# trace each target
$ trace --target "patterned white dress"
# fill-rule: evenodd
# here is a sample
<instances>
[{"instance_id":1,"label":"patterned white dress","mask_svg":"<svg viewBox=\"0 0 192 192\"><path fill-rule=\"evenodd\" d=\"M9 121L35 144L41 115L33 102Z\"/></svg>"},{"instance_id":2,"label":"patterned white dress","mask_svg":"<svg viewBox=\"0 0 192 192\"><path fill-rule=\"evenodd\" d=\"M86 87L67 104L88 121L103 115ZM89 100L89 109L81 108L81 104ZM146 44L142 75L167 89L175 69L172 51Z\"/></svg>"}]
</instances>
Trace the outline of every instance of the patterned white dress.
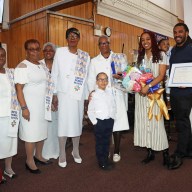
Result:
<instances>
[{"instance_id":1,"label":"patterned white dress","mask_svg":"<svg viewBox=\"0 0 192 192\"><path fill-rule=\"evenodd\" d=\"M156 102L153 108L153 117L150 121L148 118L149 100L147 97L143 97L138 94L140 93L136 93L135 96L135 115L134 136L134 145L137 146L150 148L156 151L160 151L168 148L168 142L164 124L164 121L163 116L158 122L155 118L155 115L159 114L160 111L158 106ZM148 61L145 54L145 59L146 67L151 69L152 72L154 77L157 77L159 74L159 64L166 64L166 57L162 52L163 58L163 60L158 63L152 63L152 59L151 57Z\"/></svg>"}]
</instances>

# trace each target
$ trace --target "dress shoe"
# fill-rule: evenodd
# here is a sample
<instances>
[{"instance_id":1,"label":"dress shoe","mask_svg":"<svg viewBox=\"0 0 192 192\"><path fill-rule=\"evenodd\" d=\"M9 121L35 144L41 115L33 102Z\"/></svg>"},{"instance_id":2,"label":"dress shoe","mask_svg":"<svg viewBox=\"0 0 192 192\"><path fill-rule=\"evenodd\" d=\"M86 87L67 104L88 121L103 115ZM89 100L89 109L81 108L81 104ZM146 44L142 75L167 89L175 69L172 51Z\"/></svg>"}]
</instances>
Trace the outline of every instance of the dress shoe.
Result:
<instances>
[{"instance_id":1,"label":"dress shoe","mask_svg":"<svg viewBox=\"0 0 192 192\"><path fill-rule=\"evenodd\" d=\"M82 162L82 158L75 158L73 152L71 153L73 157L75 162L79 164L83 163Z\"/></svg>"},{"instance_id":2,"label":"dress shoe","mask_svg":"<svg viewBox=\"0 0 192 192\"><path fill-rule=\"evenodd\" d=\"M143 164L147 164L153 160L155 159L155 155L153 150L152 149L148 149L148 153L146 158L143 160L142 161Z\"/></svg>"},{"instance_id":3,"label":"dress shoe","mask_svg":"<svg viewBox=\"0 0 192 192\"><path fill-rule=\"evenodd\" d=\"M119 162L121 159L120 153L118 154L114 154L113 157L113 161L115 162Z\"/></svg>"},{"instance_id":4,"label":"dress shoe","mask_svg":"<svg viewBox=\"0 0 192 192\"><path fill-rule=\"evenodd\" d=\"M38 159L34 156L34 160L36 164L37 163L43 165L49 165L53 163L53 162L49 160L45 161L42 161Z\"/></svg>"},{"instance_id":5,"label":"dress shoe","mask_svg":"<svg viewBox=\"0 0 192 192\"><path fill-rule=\"evenodd\" d=\"M173 159L170 163L168 167L169 170L178 169L183 163L182 158L177 155L172 156L173 158Z\"/></svg>"},{"instance_id":6,"label":"dress shoe","mask_svg":"<svg viewBox=\"0 0 192 192\"><path fill-rule=\"evenodd\" d=\"M102 165L100 164L99 166L102 170L109 171L113 169L114 168L114 164L108 163L104 165Z\"/></svg>"},{"instance_id":7,"label":"dress shoe","mask_svg":"<svg viewBox=\"0 0 192 192\"><path fill-rule=\"evenodd\" d=\"M36 174L40 174L41 172L38 168L34 170L29 167L27 163L25 163L25 166L27 170L31 173Z\"/></svg>"},{"instance_id":8,"label":"dress shoe","mask_svg":"<svg viewBox=\"0 0 192 192\"><path fill-rule=\"evenodd\" d=\"M13 173L12 174L7 172L7 171L4 170L4 175L5 175L12 179L17 177L17 174Z\"/></svg>"},{"instance_id":9,"label":"dress shoe","mask_svg":"<svg viewBox=\"0 0 192 192\"><path fill-rule=\"evenodd\" d=\"M59 162L58 160L58 165L63 168L65 168L67 166L67 162L66 161L64 162Z\"/></svg>"}]
</instances>

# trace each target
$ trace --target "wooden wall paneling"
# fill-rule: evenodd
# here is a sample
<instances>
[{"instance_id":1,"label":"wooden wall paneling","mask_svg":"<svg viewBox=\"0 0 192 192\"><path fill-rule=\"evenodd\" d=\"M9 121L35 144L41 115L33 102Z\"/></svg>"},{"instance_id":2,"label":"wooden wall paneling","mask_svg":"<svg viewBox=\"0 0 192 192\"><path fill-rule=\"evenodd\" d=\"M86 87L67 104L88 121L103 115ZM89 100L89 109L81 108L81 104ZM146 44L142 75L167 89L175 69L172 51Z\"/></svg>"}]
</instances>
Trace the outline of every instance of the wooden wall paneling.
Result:
<instances>
[{"instance_id":1,"label":"wooden wall paneling","mask_svg":"<svg viewBox=\"0 0 192 192\"><path fill-rule=\"evenodd\" d=\"M65 20L61 17L55 16L50 15L49 22L49 41L54 43L55 44L59 47L67 45L66 44L65 33L67 29L67 20Z\"/></svg>"},{"instance_id":2,"label":"wooden wall paneling","mask_svg":"<svg viewBox=\"0 0 192 192\"><path fill-rule=\"evenodd\" d=\"M66 41L65 33L67 29L67 21L65 20L61 17L58 19L58 27L59 25L58 30L58 44L60 41L60 46L65 46L67 44Z\"/></svg>"},{"instance_id":3,"label":"wooden wall paneling","mask_svg":"<svg viewBox=\"0 0 192 192\"><path fill-rule=\"evenodd\" d=\"M49 23L49 38L48 36L49 41L55 43L56 44L57 43L55 37L55 29L54 31L55 27L55 17L50 16L48 21Z\"/></svg>"}]
</instances>

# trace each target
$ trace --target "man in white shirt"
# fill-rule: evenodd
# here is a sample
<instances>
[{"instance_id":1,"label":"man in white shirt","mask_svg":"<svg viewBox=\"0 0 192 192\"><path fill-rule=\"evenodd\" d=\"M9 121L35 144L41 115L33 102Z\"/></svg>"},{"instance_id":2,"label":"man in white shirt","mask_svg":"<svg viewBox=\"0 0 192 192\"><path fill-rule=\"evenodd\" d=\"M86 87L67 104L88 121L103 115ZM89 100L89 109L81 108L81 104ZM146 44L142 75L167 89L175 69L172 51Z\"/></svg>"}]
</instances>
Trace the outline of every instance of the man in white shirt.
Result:
<instances>
[{"instance_id":1,"label":"man in white shirt","mask_svg":"<svg viewBox=\"0 0 192 192\"><path fill-rule=\"evenodd\" d=\"M96 77L98 73L102 72L106 73L109 78L109 81L107 87L109 89L114 93L116 105L117 105L117 111L115 120L113 128L114 148L113 162L117 162L121 160L120 152L120 146L121 132L119 131L128 130L129 128L127 113L127 109L128 110L126 105L128 100L127 95L127 94L120 90L114 87L114 86L121 77L122 72L128 64L127 61L125 54L117 53L113 53L110 49L110 44L109 39L107 36L103 35L103 36L99 37L98 44L100 50L100 54L91 60L91 63L89 68L88 77L88 87L90 94L97 87L96 84Z\"/></svg>"},{"instance_id":2,"label":"man in white shirt","mask_svg":"<svg viewBox=\"0 0 192 192\"><path fill-rule=\"evenodd\" d=\"M112 133L114 122L116 110L115 102L114 97L111 91L106 89L108 82L108 76L104 73L102 72L97 75L96 80L96 84L98 85L98 89L90 95L92 96L88 108L88 114L89 118L94 126L94 130L96 143L96 154L98 161L99 167L104 170L111 170L114 166L110 163L108 158L109 152L110 140Z\"/></svg>"}]
</instances>

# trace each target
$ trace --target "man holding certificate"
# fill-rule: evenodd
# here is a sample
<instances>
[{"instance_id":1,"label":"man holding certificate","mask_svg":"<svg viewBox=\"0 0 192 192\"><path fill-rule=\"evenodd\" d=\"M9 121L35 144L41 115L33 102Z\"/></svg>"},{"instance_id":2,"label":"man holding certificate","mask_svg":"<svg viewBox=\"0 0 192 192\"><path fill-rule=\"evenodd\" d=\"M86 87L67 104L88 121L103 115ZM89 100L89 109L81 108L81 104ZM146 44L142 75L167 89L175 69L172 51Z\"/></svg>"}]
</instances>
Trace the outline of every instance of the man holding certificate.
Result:
<instances>
[{"instance_id":1,"label":"man holding certificate","mask_svg":"<svg viewBox=\"0 0 192 192\"><path fill-rule=\"evenodd\" d=\"M192 40L189 35L189 30L186 24L182 23L179 23L174 26L173 31L174 37L176 44L173 48L171 52L170 63L170 72L171 72L170 76L169 85L171 88L171 105L174 115L176 119L176 126L178 130L178 136L177 147L174 153L171 157L170 166L169 164L169 169L175 169L179 168L182 164L182 160L184 157L188 157L192 158L192 138L190 118L190 114L192 107L192 80L188 73L192 68Z\"/></svg>"}]
</instances>

